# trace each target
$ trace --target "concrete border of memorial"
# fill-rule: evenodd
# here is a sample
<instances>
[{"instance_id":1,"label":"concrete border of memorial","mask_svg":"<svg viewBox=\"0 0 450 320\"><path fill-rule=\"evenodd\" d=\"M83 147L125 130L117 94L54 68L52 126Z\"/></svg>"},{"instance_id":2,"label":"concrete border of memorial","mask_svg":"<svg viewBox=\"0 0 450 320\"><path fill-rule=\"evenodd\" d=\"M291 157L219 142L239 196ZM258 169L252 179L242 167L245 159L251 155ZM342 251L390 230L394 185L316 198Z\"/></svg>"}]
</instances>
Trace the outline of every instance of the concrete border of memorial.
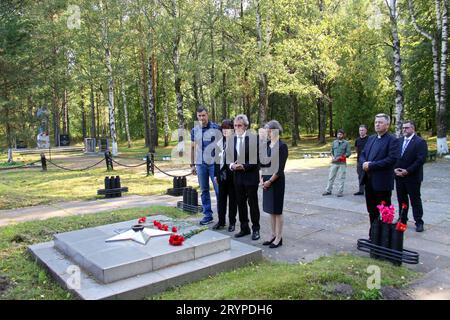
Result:
<instances>
[{"instance_id":1,"label":"concrete border of memorial","mask_svg":"<svg viewBox=\"0 0 450 320\"><path fill-rule=\"evenodd\" d=\"M136 225L136 220L128 221L53 235L55 240L30 246L29 251L36 261L45 267L62 286L82 299L96 300L101 299L140 299L186 283L203 279L216 273L236 268L262 259L262 249L233 240L229 236L183 221L174 220L165 216L160 215L146 218L161 228L161 222L165 223L163 228L185 235L186 239L173 233L149 232L156 229L151 225ZM130 233L142 232L144 228L149 228L144 241L131 241ZM174 237L182 238L182 242L173 242ZM121 240L116 237L122 234Z\"/></svg>"}]
</instances>

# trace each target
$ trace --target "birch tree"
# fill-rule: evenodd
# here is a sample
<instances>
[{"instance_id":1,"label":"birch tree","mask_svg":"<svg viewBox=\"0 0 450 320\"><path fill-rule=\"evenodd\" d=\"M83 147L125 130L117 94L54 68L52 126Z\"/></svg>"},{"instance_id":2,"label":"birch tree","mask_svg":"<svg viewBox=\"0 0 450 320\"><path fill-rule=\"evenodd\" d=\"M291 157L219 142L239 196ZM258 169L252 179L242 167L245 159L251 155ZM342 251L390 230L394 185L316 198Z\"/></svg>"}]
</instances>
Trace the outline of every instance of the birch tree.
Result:
<instances>
[{"instance_id":1,"label":"birch tree","mask_svg":"<svg viewBox=\"0 0 450 320\"><path fill-rule=\"evenodd\" d=\"M125 90L125 86L123 81L122 80L121 86L121 90L123 106L124 111L125 127L126 134L127 140L128 148L131 148L131 140L129 128L129 124L128 111L126 95Z\"/></svg>"},{"instance_id":2,"label":"birch tree","mask_svg":"<svg viewBox=\"0 0 450 320\"><path fill-rule=\"evenodd\" d=\"M262 126L267 120L268 91L268 81L267 72L263 71L262 67L258 74L259 82L258 81L259 91L259 125ZM266 39L263 38L262 29L261 1L258 0L256 4L256 31L257 37L258 53L260 61L263 60L264 56L265 47L267 47L270 41L271 35L270 29L267 27Z\"/></svg>"},{"instance_id":3,"label":"birch tree","mask_svg":"<svg viewBox=\"0 0 450 320\"><path fill-rule=\"evenodd\" d=\"M108 7L100 1L100 7L102 11L102 27L103 43L105 51L105 62L107 71L108 79L108 101L109 119L110 133L112 141L112 155L114 156L118 155L117 135L116 130L115 118L114 101L114 85L113 72L111 60L111 55L110 42L108 32Z\"/></svg>"},{"instance_id":4,"label":"birch tree","mask_svg":"<svg viewBox=\"0 0 450 320\"><path fill-rule=\"evenodd\" d=\"M391 31L393 46L393 63L394 73L395 95L395 114L396 124L395 128L396 136L399 138L402 132L402 128L404 113L404 102L403 85L402 64L400 46L400 41L398 31L398 16L399 18L398 5L397 0L385 0L386 6L387 4L389 14Z\"/></svg>"},{"instance_id":5,"label":"birch tree","mask_svg":"<svg viewBox=\"0 0 450 320\"><path fill-rule=\"evenodd\" d=\"M448 48L448 0L435 0L436 28L435 32L428 32L421 26L418 23L415 16L413 1L408 0L409 11L413 25L417 32L423 36L431 42L433 65L434 93L436 113L437 145L437 153L440 155L448 153L447 134L447 127L446 107L447 99L447 70ZM441 43L441 51L439 56L439 39Z\"/></svg>"}]
</instances>

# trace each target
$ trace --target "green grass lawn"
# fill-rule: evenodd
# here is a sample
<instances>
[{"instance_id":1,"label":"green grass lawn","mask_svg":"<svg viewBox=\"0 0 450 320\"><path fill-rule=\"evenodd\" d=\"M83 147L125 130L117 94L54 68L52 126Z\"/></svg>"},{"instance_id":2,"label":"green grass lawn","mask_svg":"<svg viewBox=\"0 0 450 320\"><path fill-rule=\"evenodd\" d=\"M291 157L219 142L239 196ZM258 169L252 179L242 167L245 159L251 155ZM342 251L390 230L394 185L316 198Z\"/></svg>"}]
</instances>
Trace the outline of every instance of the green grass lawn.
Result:
<instances>
[{"instance_id":1,"label":"green grass lawn","mask_svg":"<svg viewBox=\"0 0 450 320\"><path fill-rule=\"evenodd\" d=\"M367 290L367 278L371 275L367 274L367 266L376 264L381 270L381 286L388 286L396 288L400 288L416 277L415 273L403 267L395 267L389 263L377 261L368 258L345 254L339 254L332 256L325 256L306 264L293 264L265 261L228 272L222 273L204 280L173 289L151 298L152 299L177 299L184 300L191 299L200 300L215 299L219 300L238 299L252 299L259 300L274 299L293 300L324 299L379 299L383 297L378 289ZM349 295L341 295L333 292L332 288L338 284L346 284L352 287L353 293Z\"/></svg>"},{"instance_id":2,"label":"green grass lawn","mask_svg":"<svg viewBox=\"0 0 450 320\"><path fill-rule=\"evenodd\" d=\"M265 261L216 275L204 280L172 289L150 299L349 299L377 299L382 298L378 289L368 290L365 284L369 275L366 270L369 265L375 264L381 268L381 285L400 288L416 277L417 273L402 267L396 267L388 263L350 255L337 255L322 258L307 264L290 264ZM39 300L56 299L73 299L74 297L53 280L49 274L33 260L27 249L29 245L51 240L53 234L133 219L146 215L161 214L181 219L188 215L175 208L155 207L120 210L111 212L59 218L53 218L43 221L32 221L0 228L0 299L35 299ZM351 285L354 293L350 296L338 295L327 289L337 283Z\"/></svg>"},{"instance_id":3,"label":"green grass lawn","mask_svg":"<svg viewBox=\"0 0 450 320\"><path fill-rule=\"evenodd\" d=\"M106 172L106 169L102 167L85 171L64 171L49 165L48 172L43 172L39 169L17 169L0 172L0 209L7 209L52 203L62 201L95 199L103 196L97 196L97 189L104 189L104 180L105 176L114 175L119 175L121 179L121 185L129 188L128 194L146 195L157 194L163 194L167 188L172 187L172 181L165 179L158 179L152 176L147 177L145 173L145 166L141 167L141 171L122 169L116 169L112 172Z\"/></svg>"}]
</instances>

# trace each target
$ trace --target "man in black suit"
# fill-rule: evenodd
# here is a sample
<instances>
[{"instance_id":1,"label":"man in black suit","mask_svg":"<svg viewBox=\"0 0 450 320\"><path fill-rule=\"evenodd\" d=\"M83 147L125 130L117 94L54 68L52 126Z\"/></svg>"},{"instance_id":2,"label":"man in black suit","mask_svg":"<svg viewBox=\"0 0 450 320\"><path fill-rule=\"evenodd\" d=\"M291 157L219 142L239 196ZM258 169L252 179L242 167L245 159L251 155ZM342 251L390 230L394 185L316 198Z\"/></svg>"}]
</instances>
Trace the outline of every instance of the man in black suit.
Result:
<instances>
[{"instance_id":1,"label":"man in black suit","mask_svg":"<svg viewBox=\"0 0 450 320\"><path fill-rule=\"evenodd\" d=\"M403 137L399 139L399 143L401 150L399 154L399 158L396 163L394 172L396 184L397 196L399 204L399 208L402 208L402 204L406 204L411 203L413 214L416 225L416 232L424 232L423 212L420 189L423 178L423 166L427 157L428 147L425 140L415 134L415 123L409 120L404 122L402 127Z\"/></svg>"},{"instance_id":2,"label":"man in black suit","mask_svg":"<svg viewBox=\"0 0 450 320\"><path fill-rule=\"evenodd\" d=\"M383 200L389 206L391 202L392 191L394 187L394 166L397 160L399 154L398 147L398 139L387 132L390 124L390 117L384 113L375 115L375 128L376 134L370 136L364 149L361 153L359 161L364 171L361 178L362 182L365 186L365 195L367 208L371 224L377 219L379 219L379 212L377 207Z\"/></svg>"},{"instance_id":3,"label":"man in black suit","mask_svg":"<svg viewBox=\"0 0 450 320\"><path fill-rule=\"evenodd\" d=\"M358 192L354 193L354 195L364 195L364 185L361 184L361 179L363 172L362 165L359 161L360 155L366 144L368 139L367 130L367 126L363 124L361 124L359 128L359 134L360 136L356 139L355 143L355 147L357 154L357 171L359 184L359 188Z\"/></svg>"},{"instance_id":4,"label":"man in black suit","mask_svg":"<svg viewBox=\"0 0 450 320\"><path fill-rule=\"evenodd\" d=\"M250 234L247 203L248 202L250 209L250 216L252 224L252 240L258 240L260 237L260 223L259 225L260 215L258 197L258 189L260 177L259 174L258 145L258 140L256 135L247 131L249 123L247 116L241 114L236 116L234 123L235 136L233 140L234 142L234 153L233 162L229 163L230 168L234 173L234 178L236 197L238 207L240 224L240 232L234 235L240 237Z\"/></svg>"}]
</instances>

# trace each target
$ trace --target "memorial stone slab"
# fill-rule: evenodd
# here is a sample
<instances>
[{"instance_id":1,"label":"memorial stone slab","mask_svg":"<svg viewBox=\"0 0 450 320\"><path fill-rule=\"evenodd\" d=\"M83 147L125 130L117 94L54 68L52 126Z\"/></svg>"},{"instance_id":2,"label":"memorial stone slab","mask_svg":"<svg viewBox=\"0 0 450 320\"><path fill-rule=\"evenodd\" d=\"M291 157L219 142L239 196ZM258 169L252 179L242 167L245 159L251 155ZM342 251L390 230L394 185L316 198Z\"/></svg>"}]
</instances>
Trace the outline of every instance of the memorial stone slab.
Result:
<instances>
[{"instance_id":1,"label":"memorial stone slab","mask_svg":"<svg viewBox=\"0 0 450 320\"><path fill-rule=\"evenodd\" d=\"M234 268L262 258L261 249L231 240L230 236L209 230L202 231L185 240L181 246L173 246L169 244L169 236L163 236L151 237L145 245L134 241L122 241L106 242L110 238L122 233L136 224L136 220L132 220L103 226L58 234L54 235L54 241L31 246L29 250L40 263L44 265L59 282L83 299L113 299L141 298L164 290L172 286L201 279L215 273ZM178 227L178 234L186 233L201 227L183 222L176 221L164 216L156 216L148 218L150 222L157 220L170 226L174 225ZM67 283L73 276L70 271L73 266L79 267L81 278L81 288L72 288ZM153 228L153 224L149 224L147 228Z\"/></svg>"}]
</instances>

